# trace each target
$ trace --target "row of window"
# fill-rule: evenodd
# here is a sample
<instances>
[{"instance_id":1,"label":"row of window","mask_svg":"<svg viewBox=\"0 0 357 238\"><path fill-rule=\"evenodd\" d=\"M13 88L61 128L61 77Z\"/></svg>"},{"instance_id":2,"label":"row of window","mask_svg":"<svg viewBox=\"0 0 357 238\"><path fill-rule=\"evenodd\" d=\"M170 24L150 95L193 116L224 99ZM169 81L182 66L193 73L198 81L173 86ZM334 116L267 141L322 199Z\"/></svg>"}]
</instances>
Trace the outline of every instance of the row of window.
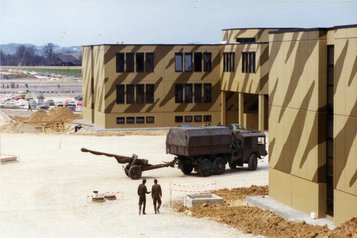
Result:
<instances>
[{"instance_id":1,"label":"row of window","mask_svg":"<svg viewBox=\"0 0 357 238\"><path fill-rule=\"evenodd\" d=\"M255 52L242 52L242 72L245 73L255 73L256 71L256 57ZM231 52L229 52L223 54L223 66L224 72L234 72L235 70L235 53Z\"/></svg>"},{"instance_id":2,"label":"row of window","mask_svg":"<svg viewBox=\"0 0 357 238\"><path fill-rule=\"evenodd\" d=\"M154 53L145 53L137 52L139 53L134 53L128 52L130 53L116 53L116 72L134 72L134 68L137 72L154 72Z\"/></svg>"},{"instance_id":3,"label":"row of window","mask_svg":"<svg viewBox=\"0 0 357 238\"><path fill-rule=\"evenodd\" d=\"M212 70L212 54L209 52L205 52L203 53L199 52L196 52L192 53L175 53L175 71L178 72L193 72L191 71L198 72L202 72L202 68L204 72L208 72ZM203 68L202 66L203 63Z\"/></svg>"},{"instance_id":4,"label":"row of window","mask_svg":"<svg viewBox=\"0 0 357 238\"><path fill-rule=\"evenodd\" d=\"M184 122L188 123L195 122L211 122L211 115L195 115L193 116L189 115L187 116L175 116L175 123L180 123Z\"/></svg>"},{"instance_id":5,"label":"row of window","mask_svg":"<svg viewBox=\"0 0 357 238\"><path fill-rule=\"evenodd\" d=\"M154 72L154 53L132 53L116 53L116 72ZM212 54L209 52L200 53L202 52L197 52L193 53L175 53L175 71L178 72L203 72L201 71L208 72L212 70ZM255 52L242 52L242 73L256 73L256 62ZM223 58L224 72L235 72L235 52L228 52L223 54Z\"/></svg>"},{"instance_id":6,"label":"row of window","mask_svg":"<svg viewBox=\"0 0 357 238\"><path fill-rule=\"evenodd\" d=\"M146 124L151 124L155 123L155 117L151 116L146 116L148 117L116 117L116 123L119 124L143 124L148 123ZM211 122L211 115L193 115L195 116L190 115L188 116L175 116L175 123L181 123L185 122L189 123L194 122L207 122L207 123Z\"/></svg>"},{"instance_id":7,"label":"row of window","mask_svg":"<svg viewBox=\"0 0 357 238\"><path fill-rule=\"evenodd\" d=\"M119 104L139 104L150 103L154 103L154 95L155 85L153 84L126 84L128 85L122 84L117 84L116 87L116 103Z\"/></svg>"},{"instance_id":8,"label":"row of window","mask_svg":"<svg viewBox=\"0 0 357 238\"><path fill-rule=\"evenodd\" d=\"M208 84L195 83L197 84L175 84L175 103L190 103L194 102L195 103L211 103L212 101L212 85L207 83Z\"/></svg>"},{"instance_id":9,"label":"row of window","mask_svg":"<svg viewBox=\"0 0 357 238\"><path fill-rule=\"evenodd\" d=\"M155 118L152 116L149 116L145 117L117 117L116 119L116 123L119 124L144 124L145 122L149 124L151 124L155 122Z\"/></svg>"}]
</instances>

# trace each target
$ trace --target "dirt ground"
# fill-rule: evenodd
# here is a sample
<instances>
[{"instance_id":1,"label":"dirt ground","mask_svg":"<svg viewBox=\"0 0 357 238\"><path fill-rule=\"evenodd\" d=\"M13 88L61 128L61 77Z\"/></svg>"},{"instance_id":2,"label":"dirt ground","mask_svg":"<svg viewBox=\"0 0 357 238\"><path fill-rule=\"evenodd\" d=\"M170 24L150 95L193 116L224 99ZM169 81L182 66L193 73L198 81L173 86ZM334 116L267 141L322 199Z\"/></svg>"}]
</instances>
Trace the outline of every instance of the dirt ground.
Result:
<instances>
[{"instance_id":1,"label":"dirt ground","mask_svg":"<svg viewBox=\"0 0 357 238\"><path fill-rule=\"evenodd\" d=\"M176 211L181 212L187 215L201 218L204 217L209 218L236 228L248 234L262 235L268 237L332 237L357 237L357 218L354 218L335 229L331 231L325 226L315 226L304 223L300 223L288 221L268 211L254 207L247 206L243 201L245 197L259 195L268 195L268 186L256 186L254 185L248 188L244 188L222 189L212 192L220 197L224 198L224 203L220 205L211 205L205 204L198 206L189 209L181 205L176 207Z\"/></svg>"},{"instance_id":2,"label":"dirt ground","mask_svg":"<svg viewBox=\"0 0 357 238\"><path fill-rule=\"evenodd\" d=\"M150 197L147 206L148 216L138 216L136 188L140 181L130 180L114 159L80 152L80 148L84 147L95 150L128 156L135 153L155 164L173 160L173 156L165 154L165 130L151 131L140 130L136 131L89 133L84 130L74 134L61 133L71 131L70 122L81 117L64 108L57 108L48 112L34 112L30 118L13 117L14 122L1 128L0 141L0 154L12 154L18 156L18 161L0 166L0 237L66 237L70 236L83 237L191 237L193 233L198 237L254 237L258 236L273 237L357 237L357 217L332 231L326 227L314 226L303 223L289 222L268 211L245 205L243 199L247 196L268 194L268 158L261 160L256 171L248 171L247 168L229 169L222 175L203 178L196 175L184 176L179 169L166 168L144 172L142 177L147 179L149 191L153 179L157 177L163 189L163 207L160 215L153 214ZM178 205L175 213L171 208L171 203L182 204L182 197L188 193L196 193L197 189L210 190L214 189L214 193L224 198L225 202L221 205L208 206L204 205L188 209ZM90 198L94 190L101 192L116 192L118 200L93 203ZM65 122L65 130L59 133L56 128L48 127L44 134L37 125L44 123L50 126L59 121ZM174 184L184 185L187 191L175 191Z\"/></svg>"},{"instance_id":3,"label":"dirt ground","mask_svg":"<svg viewBox=\"0 0 357 238\"><path fill-rule=\"evenodd\" d=\"M8 133L36 133L43 132L50 133L67 132L72 131L74 126L72 123L75 120L81 119L82 116L74 113L68 109L63 107L58 107L45 111L37 111L33 113L30 117L25 117L13 116L12 119L13 121L9 124L0 126L0 131Z\"/></svg>"},{"instance_id":4,"label":"dirt ground","mask_svg":"<svg viewBox=\"0 0 357 238\"><path fill-rule=\"evenodd\" d=\"M151 136L136 135L130 136L102 136L48 133L0 133L0 153L18 156L18 162L0 164L0 238L17 237L150 237L193 237L191 236L212 238L221 237L255 237L250 234L244 234L237 229L208 219L199 219L174 212L170 206L171 200L181 200L186 192L174 191L170 192L171 184L178 184L187 185L194 190L198 187L203 189L230 188L254 185L267 185L267 160L260 161L258 170L251 172L246 168L232 171L227 167L226 174L205 178L196 175L186 176L177 168L165 168L143 172L143 178L147 179L147 186L150 191L154 178L158 179L163 191L163 204L159 215L154 214L151 196L147 197L146 216L138 216L138 208L137 187L141 181L129 179L125 174L122 167L112 158L84 153L79 150L83 147L104 152L130 156L135 152L141 158L148 159L150 163L157 164L163 161L171 161L174 157L165 153L165 135ZM118 192L118 199L99 203L92 202L90 197L96 189L99 193L112 192Z\"/></svg>"}]
</instances>

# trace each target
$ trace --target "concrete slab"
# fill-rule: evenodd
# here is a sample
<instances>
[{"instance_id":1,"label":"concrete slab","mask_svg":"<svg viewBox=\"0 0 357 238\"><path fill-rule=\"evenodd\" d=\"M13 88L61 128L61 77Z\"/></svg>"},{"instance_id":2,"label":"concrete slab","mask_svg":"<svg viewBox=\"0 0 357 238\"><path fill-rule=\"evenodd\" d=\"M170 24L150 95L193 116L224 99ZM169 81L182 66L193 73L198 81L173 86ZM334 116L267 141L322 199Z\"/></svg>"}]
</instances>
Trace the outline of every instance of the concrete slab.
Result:
<instances>
[{"instance_id":1,"label":"concrete slab","mask_svg":"<svg viewBox=\"0 0 357 238\"><path fill-rule=\"evenodd\" d=\"M326 218L322 218L316 219L312 218L311 214L307 214L292 208L277 201L268 196L252 196L246 198L245 201L248 205L268 210L279 216L280 216L289 221L301 222L304 221L308 224L314 225L318 225L322 226L327 225L330 230L337 228L332 221Z\"/></svg>"},{"instance_id":2,"label":"concrete slab","mask_svg":"<svg viewBox=\"0 0 357 238\"><path fill-rule=\"evenodd\" d=\"M202 204L210 204L223 203L223 198L220 197L214 194L192 194L190 195L186 195L184 198L184 206L189 207L189 208L195 206Z\"/></svg>"}]
</instances>

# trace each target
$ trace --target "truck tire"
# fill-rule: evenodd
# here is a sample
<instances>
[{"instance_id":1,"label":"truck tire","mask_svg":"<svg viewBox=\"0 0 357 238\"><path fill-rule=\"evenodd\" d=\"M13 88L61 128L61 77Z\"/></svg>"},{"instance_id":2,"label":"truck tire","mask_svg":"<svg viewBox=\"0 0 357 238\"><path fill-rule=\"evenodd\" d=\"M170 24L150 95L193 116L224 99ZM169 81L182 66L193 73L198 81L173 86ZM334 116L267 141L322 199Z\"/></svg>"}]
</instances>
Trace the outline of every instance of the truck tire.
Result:
<instances>
[{"instance_id":1,"label":"truck tire","mask_svg":"<svg viewBox=\"0 0 357 238\"><path fill-rule=\"evenodd\" d=\"M186 175L191 174L191 173L193 169L193 165L189 163L183 163L181 166L181 171L184 172L182 173Z\"/></svg>"},{"instance_id":2,"label":"truck tire","mask_svg":"<svg viewBox=\"0 0 357 238\"><path fill-rule=\"evenodd\" d=\"M204 161L203 159L199 165L199 175L203 177L206 177L211 175L212 171L212 162L208 159L204 159Z\"/></svg>"},{"instance_id":3,"label":"truck tire","mask_svg":"<svg viewBox=\"0 0 357 238\"><path fill-rule=\"evenodd\" d=\"M253 171L257 169L257 155L255 154L251 154L251 155L248 162L248 169L251 171Z\"/></svg>"},{"instance_id":4,"label":"truck tire","mask_svg":"<svg viewBox=\"0 0 357 238\"><path fill-rule=\"evenodd\" d=\"M229 166L231 169L235 169L237 165L237 163L235 162L229 162Z\"/></svg>"},{"instance_id":5,"label":"truck tire","mask_svg":"<svg viewBox=\"0 0 357 238\"><path fill-rule=\"evenodd\" d=\"M136 165L133 165L129 170L129 177L134 180L136 180L140 178L141 178L142 172L142 168L141 170L140 166Z\"/></svg>"},{"instance_id":6,"label":"truck tire","mask_svg":"<svg viewBox=\"0 0 357 238\"><path fill-rule=\"evenodd\" d=\"M213 162L213 169L212 173L217 175L222 174L224 173L225 169L225 164L226 166L225 160L221 157L216 157Z\"/></svg>"}]
</instances>

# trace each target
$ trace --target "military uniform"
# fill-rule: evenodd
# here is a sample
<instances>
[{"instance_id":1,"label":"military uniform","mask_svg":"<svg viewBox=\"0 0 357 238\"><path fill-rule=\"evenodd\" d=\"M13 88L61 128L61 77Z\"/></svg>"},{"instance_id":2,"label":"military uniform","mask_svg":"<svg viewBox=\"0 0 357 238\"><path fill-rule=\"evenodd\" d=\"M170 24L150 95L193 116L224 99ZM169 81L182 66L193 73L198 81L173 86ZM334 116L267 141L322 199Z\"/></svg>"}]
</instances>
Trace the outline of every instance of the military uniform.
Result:
<instances>
[{"instance_id":1,"label":"military uniform","mask_svg":"<svg viewBox=\"0 0 357 238\"><path fill-rule=\"evenodd\" d=\"M152 197L154 206L155 214L158 212L159 214L159 210L162 202L161 201L162 193L161 186L158 184L154 184L152 187L151 194L152 192ZM157 204L158 202L158 206L157 208Z\"/></svg>"},{"instance_id":2,"label":"military uniform","mask_svg":"<svg viewBox=\"0 0 357 238\"><path fill-rule=\"evenodd\" d=\"M143 214L147 214L145 213L146 203L146 194L151 192L149 192L148 193L147 188L145 184L143 183L138 186L138 191L137 191L139 198L139 216L141 213L141 206L143 206Z\"/></svg>"}]
</instances>

